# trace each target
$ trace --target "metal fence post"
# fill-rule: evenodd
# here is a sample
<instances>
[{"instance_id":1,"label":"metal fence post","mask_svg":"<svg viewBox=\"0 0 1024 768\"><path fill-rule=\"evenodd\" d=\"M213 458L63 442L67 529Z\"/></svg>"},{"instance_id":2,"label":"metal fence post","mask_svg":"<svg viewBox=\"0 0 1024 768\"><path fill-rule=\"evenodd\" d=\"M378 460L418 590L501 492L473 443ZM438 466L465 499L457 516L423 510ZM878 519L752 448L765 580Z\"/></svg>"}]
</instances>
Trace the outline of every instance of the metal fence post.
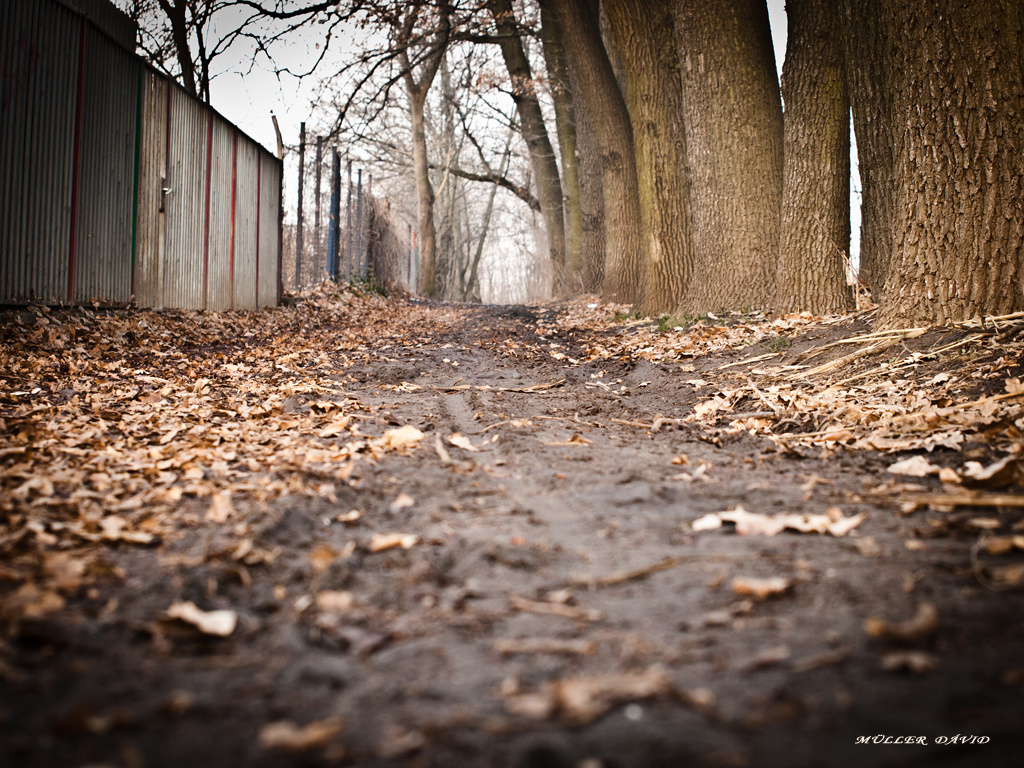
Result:
<instances>
[{"instance_id":1,"label":"metal fence post","mask_svg":"<svg viewBox=\"0 0 1024 768\"><path fill-rule=\"evenodd\" d=\"M326 258L328 275L333 280L337 281L339 272L340 218L340 156L336 147L332 152L332 170L328 230L327 253Z\"/></svg>"},{"instance_id":2,"label":"metal fence post","mask_svg":"<svg viewBox=\"0 0 1024 768\"><path fill-rule=\"evenodd\" d=\"M295 280L296 290L302 287L301 270L303 247L303 228L304 218L303 214L304 176L304 163L306 130L306 125L304 121L300 125L299 159L298 180L298 198L296 244L295 267Z\"/></svg>"},{"instance_id":3,"label":"metal fence post","mask_svg":"<svg viewBox=\"0 0 1024 768\"><path fill-rule=\"evenodd\" d=\"M359 277L363 276L364 245L362 241L363 229L363 204L362 181L362 169L358 169L357 174L356 197L356 245L354 270Z\"/></svg>"},{"instance_id":4,"label":"metal fence post","mask_svg":"<svg viewBox=\"0 0 1024 768\"><path fill-rule=\"evenodd\" d=\"M326 260L324 256L321 238L321 189L323 154L323 136L316 137L315 182L314 238L314 267L315 277L318 282L326 269ZM324 262L324 270L320 269L320 264Z\"/></svg>"},{"instance_id":5,"label":"metal fence post","mask_svg":"<svg viewBox=\"0 0 1024 768\"><path fill-rule=\"evenodd\" d=\"M355 242L352 224L352 162L349 158L347 163L346 229L345 268L345 273L346 281L351 281L353 266L353 255Z\"/></svg>"}]
</instances>

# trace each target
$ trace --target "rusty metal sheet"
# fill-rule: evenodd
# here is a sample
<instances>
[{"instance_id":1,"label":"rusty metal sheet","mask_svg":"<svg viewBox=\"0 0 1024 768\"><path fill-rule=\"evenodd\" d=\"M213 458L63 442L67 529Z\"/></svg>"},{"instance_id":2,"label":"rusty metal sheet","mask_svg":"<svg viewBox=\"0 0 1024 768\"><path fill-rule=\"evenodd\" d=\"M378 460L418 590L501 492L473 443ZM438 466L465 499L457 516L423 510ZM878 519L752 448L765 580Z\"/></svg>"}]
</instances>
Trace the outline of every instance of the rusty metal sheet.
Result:
<instances>
[{"instance_id":1,"label":"rusty metal sheet","mask_svg":"<svg viewBox=\"0 0 1024 768\"><path fill-rule=\"evenodd\" d=\"M97 302L127 304L132 294L136 165L136 142L141 81L141 64L138 59L90 25L85 34L84 78L78 176L75 256L71 276L71 298L74 303Z\"/></svg>"},{"instance_id":2,"label":"rusty metal sheet","mask_svg":"<svg viewBox=\"0 0 1024 768\"><path fill-rule=\"evenodd\" d=\"M70 221L78 81L83 21L69 10L52 2L1 2L0 7L0 149L0 303L46 302L59 303L68 301L67 272L70 248Z\"/></svg>"},{"instance_id":3,"label":"rusty metal sheet","mask_svg":"<svg viewBox=\"0 0 1024 768\"><path fill-rule=\"evenodd\" d=\"M164 215L162 205L167 156L169 84L166 77L146 67L142 74L141 112L139 146L139 162L137 186L134 295L138 304L145 307L162 308Z\"/></svg>"},{"instance_id":4,"label":"rusty metal sheet","mask_svg":"<svg viewBox=\"0 0 1024 768\"><path fill-rule=\"evenodd\" d=\"M185 309L202 309L204 304L205 256L206 232L205 228L207 167L211 119L209 111L197 100L178 87L172 87L170 95L170 134L165 203L165 228L163 282L164 306Z\"/></svg>"},{"instance_id":5,"label":"rusty metal sheet","mask_svg":"<svg viewBox=\"0 0 1024 768\"><path fill-rule=\"evenodd\" d=\"M280 242L280 215L282 174L280 161L265 151L260 151L259 183L258 266L258 302L260 307L273 306L278 304L281 273Z\"/></svg>"},{"instance_id":6,"label":"rusty metal sheet","mask_svg":"<svg viewBox=\"0 0 1024 768\"><path fill-rule=\"evenodd\" d=\"M234 157L235 131L232 125L219 116L214 116L212 122L211 147L212 154L209 166L208 193L209 208L206 225L207 229L206 260L207 268L206 291L206 308L212 310L227 310L232 308L233 210L234 202Z\"/></svg>"},{"instance_id":7,"label":"rusty metal sheet","mask_svg":"<svg viewBox=\"0 0 1024 768\"><path fill-rule=\"evenodd\" d=\"M257 308L257 247L258 159L261 149L246 136L238 135L236 157L234 244L234 269L233 300L235 309L253 309Z\"/></svg>"}]
</instances>

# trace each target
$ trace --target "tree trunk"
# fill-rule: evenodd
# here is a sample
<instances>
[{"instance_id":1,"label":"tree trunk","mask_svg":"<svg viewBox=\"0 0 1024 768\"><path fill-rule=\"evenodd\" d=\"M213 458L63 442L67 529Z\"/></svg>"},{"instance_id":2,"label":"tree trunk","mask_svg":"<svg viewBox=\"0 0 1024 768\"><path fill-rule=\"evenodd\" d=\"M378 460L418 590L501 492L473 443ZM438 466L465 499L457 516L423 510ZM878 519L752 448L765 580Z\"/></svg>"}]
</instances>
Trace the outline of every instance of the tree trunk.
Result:
<instances>
[{"instance_id":1,"label":"tree trunk","mask_svg":"<svg viewBox=\"0 0 1024 768\"><path fill-rule=\"evenodd\" d=\"M429 52L423 56L422 70L418 81L411 61L408 48L402 47L398 56L409 102L413 151L413 162L417 196L417 219L420 249L418 288L421 295L434 298L439 288L437 277L437 240L434 219L434 193L430 180L425 125L425 106L427 95L441 65L447 45L450 26L450 6L440 5L437 31ZM400 41L408 41L420 9L414 6L406 10L406 16L399 28L395 30Z\"/></svg>"},{"instance_id":2,"label":"tree trunk","mask_svg":"<svg viewBox=\"0 0 1024 768\"><path fill-rule=\"evenodd\" d=\"M696 263L691 287L679 310L692 313L765 305L773 296L780 235L783 159L783 133L781 101L765 0L678 0L672 5L681 60L687 152L689 163Z\"/></svg>"},{"instance_id":3,"label":"tree trunk","mask_svg":"<svg viewBox=\"0 0 1024 768\"><path fill-rule=\"evenodd\" d=\"M542 44L554 109L562 172L563 198L565 218L566 248L565 280L562 286L570 292L581 290L583 279L583 226L580 187L576 120L566 59L561 39L562 35L557 18L548 6L550 1L540 2L542 35Z\"/></svg>"},{"instance_id":4,"label":"tree trunk","mask_svg":"<svg viewBox=\"0 0 1024 768\"><path fill-rule=\"evenodd\" d=\"M437 290L436 231L434 221L434 194L429 175L425 129L424 107L427 90L418 88L409 88L408 96L411 121L414 171L417 197L417 224L419 235L419 293L428 297L434 296Z\"/></svg>"},{"instance_id":5,"label":"tree trunk","mask_svg":"<svg viewBox=\"0 0 1024 768\"><path fill-rule=\"evenodd\" d=\"M181 71L181 83L186 90L193 95L198 95L194 64L189 45L189 32L187 14L188 9L185 0L158 0L160 7L164 12L170 22L172 39L174 44L176 57Z\"/></svg>"},{"instance_id":6,"label":"tree trunk","mask_svg":"<svg viewBox=\"0 0 1024 768\"><path fill-rule=\"evenodd\" d=\"M894 115L900 115L894 181L893 255L877 321L882 328L961 321L979 315L998 315L1024 310L1022 243L1024 236L1024 81L1024 16L1018 4L1000 0L904 2L889 7L890 29L894 31Z\"/></svg>"},{"instance_id":7,"label":"tree trunk","mask_svg":"<svg viewBox=\"0 0 1024 768\"><path fill-rule=\"evenodd\" d=\"M623 62L633 128L643 232L646 245L645 291L638 308L642 315L673 311L681 298L693 270L693 253L685 161L686 145L682 123L681 84L671 17L667 7L638 0L606 0L604 7Z\"/></svg>"},{"instance_id":8,"label":"tree trunk","mask_svg":"<svg viewBox=\"0 0 1024 768\"><path fill-rule=\"evenodd\" d=\"M563 43L595 135L601 159L605 229L605 268L602 295L606 300L633 304L642 296L643 252L637 173L630 119L602 42L596 14L588 0L565 0L555 4L563 33Z\"/></svg>"},{"instance_id":9,"label":"tree trunk","mask_svg":"<svg viewBox=\"0 0 1024 768\"><path fill-rule=\"evenodd\" d=\"M885 5L883 0L844 0L841 12L847 76L857 148L858 168L861 185L861 222L858 277L868 287L875 302L881 302L892 249L893 177L894 155L892 112L891 38L885 32L883 18Z\"/></svg>"},{"instance_id":10,"label":"tree trunk","mask_svg":"<svg viewBox=\"0 0 1024 768\"><path fill-rule=\"evenodd\" d=\"M576 84L577 80L570 64L568 71L576 121L578 148L578 161L582 226L582 288L584 292L599 293L604 280L605 242L604 203L600 151L593 127L583 105L583 98Z\"/></svg>"},{"instance_id":11,"label":"tree trunk","mask_svg":"<svg viewBox=\"0 0 1024 768\"><path fill-rule=\"evenodd\" d=\"M535 175L538 196L544 220L553 272L555 293L560 292L564 283L566 260L566 245L561 180L554 151L550 141L540 106L530 65L525 53L515 20L511 0L490 0L489 7L495 20L501 52L511 80L512 96L519 116L522 135L528 149Z\"/></svg>"},{"instance_id":12,"label":"tree trunk","mask_svg":"<svg viewBox=\"0 0 1024 768\"><path fill-rule=\"evenodd\" d=\"M849 251L850 108L846 84L840 23L829 0L787 0L788 38L782 81L784 105L784 170L781 245L776 284L775 309L828 314L853 308L853 296L846 280L844 256Z\"/></svg>"}]
</instances>

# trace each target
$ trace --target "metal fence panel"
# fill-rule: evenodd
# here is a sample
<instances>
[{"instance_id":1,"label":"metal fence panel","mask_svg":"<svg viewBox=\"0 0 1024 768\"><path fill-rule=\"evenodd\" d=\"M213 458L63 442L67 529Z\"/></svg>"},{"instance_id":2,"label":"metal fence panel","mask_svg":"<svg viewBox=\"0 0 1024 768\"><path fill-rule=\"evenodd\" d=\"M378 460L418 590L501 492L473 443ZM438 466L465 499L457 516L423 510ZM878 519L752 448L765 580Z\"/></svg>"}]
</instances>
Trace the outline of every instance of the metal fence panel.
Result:
<instances>
[{"instance_id":1,"label":"metal fence panel","mask_svg":"<svg viewBox=\"0 0 1024 768\"><path fill-rule=\"evenodd\" d=\"M206 260L207 266L207 283L206 308L213 310L226 310L232 308L232 276L233 240L232 236L234 195L234 156L235 132L232 125L218 116L213 116L211 147L212 154L210 165L207 224L208 235Z\"/></svg>"},{"instance_id":2,"label":"metal fence panel","mask_svg":"<svg viewBox=\"0 0 1024 768\"><path fill-rule=\"evenodd\" d=\"M67 274L78 74L83 20L57 4L0 0L0 303L21 303L32 299L55 304L67 301Z\"/></svg>"},{"instance_id":3,"label":"metal fence panel","mask_svg":"<svg viewBox=\"0 0 1024 768\"><path fill-rule=\"evenodd\" d=\"M72 9L55 0L0 0L0 303L42 302L127 303L133 298L142 306L192 309L266 306L278 301L280 274L279 246L281 162L195 98L147 66L131 52Z\"/></svg>"},{"instance_id":4,"label":"metal fence panel","mask_svg":"<svg viewBox=\"0 0 1024 768\"><path fill-rule=\"evenodd\" d=\"M281 163L263 150L260 154L259 184L258 267L258 306L272 306L277 304L280 281L281 262L280 257L280 219Z\"/></svg>"},{"instance_id":5,"label":"metal fence panel","mask_svg":"<svg viewBox=\"0 0 1024 768\"><path fill-rule=\"evenodd\" d=\"M257 220L259 148L255 143L240 135L237 142L235 190L236 194L234 233L234 271L233 304L236 309L253 309L257 307L257 245L258 239Z\"/></svg>"},{"instance_id":6,"label":"metal fence panel","mask_svg":"<svg viewBox=\"0 0 1024 768\"><path fill-rule=\"evenodd\" d=\"M163 308L163 235L162 191L166 174L169 84L166 78L147 68L142 73L141 111L139 144L138 195L136 210L136 259L134 289L136 300L140 306Z\"/></svg>"},{"instance_id":7,"label":"metal fence panel","mask_svg":"<svg viewBox=\"0 0 1024 768\"><path fill-rule=\"evenodd\" d=\"M82 125L77 197L78 203L76 247L71 276L73 301L127 303L132 295L137 127L141 66L137 58L90 25L86 31L84 86L82 94Z\"/></svg>"},{"instance_id":8,"label":"metal fence panel","mask_svg":"<svg viewBox=\"0 0 1024 768\"><path fill-rule=\"evenodd\" d=\"M180 88L172 88L170 102L170 141L165 209L164 306L186 309L202 309L204 297L204 277L206 186L210 117L208 110Z\"/></svg>"}]
</instances>

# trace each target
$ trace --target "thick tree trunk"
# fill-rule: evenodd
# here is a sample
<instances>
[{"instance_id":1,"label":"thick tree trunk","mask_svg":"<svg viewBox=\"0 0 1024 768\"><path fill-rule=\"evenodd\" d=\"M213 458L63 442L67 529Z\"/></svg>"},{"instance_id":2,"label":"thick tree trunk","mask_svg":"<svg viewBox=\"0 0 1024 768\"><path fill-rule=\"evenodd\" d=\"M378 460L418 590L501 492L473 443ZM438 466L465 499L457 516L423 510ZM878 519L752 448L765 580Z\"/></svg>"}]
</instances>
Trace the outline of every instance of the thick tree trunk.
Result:
<instances>
[{"instance_id":1,"label":"thick tree trunk","mask_svg":"<svg viewBox=\"0 0 1024 768\"><path fill-rule=\"evenodd\" d=\"M511 0L490 0L489 6L496 23L500 48L511 80L512 96L519 116L522 136L527 146L534 171L538 196L546 230L556 292L561 291L565 276L566 246L561 180L553 147L550 141L538 99L531 68L525 53L515 20Z\"/></svg>"},{"instance_id":2,"label":"thick tree trunk","mask_svg":"<svg viewBox=\"0 0 1024 768\"><path fill-rule=\"evenodd\" d=\"M846 280L844 257L849 249L850 109L846 83L840 23L829 0L787 0L788 38L781 85L784 102L784 170L781 245L777 276L775 308L785 311L808 311L823 315L853 308L853 294Z\"/></svg>"},{"instance_id":3,"label":"thick tree trunk","mask_svg":"<svg viewBox=\"0 0 1024 768\"><path fill-rule=\"evenodd\" d=\"M566 256L565 278L563 287L571 293L583 289L583 226L580 188L576 118L569 79L568 67L562 43L562 33L556 16L549 7L549 0L540 3L541 14L542 44L554 109L562 172L563 200L565 216Z\"/></svg>"},{"instance_id":4,"label":"thick tree trunk","mask_svg":"<svg viewBox=\"0 0 1024 768\"><path fill-rule=\"evenodd\" d=\"M869 289L875 302L881 301L892 248L892 222L894 153L892 111L892 63L891 40L885 29L883 18L887 0L844 0L841 12L847 76L857 148L858 165L862 194L858 277Z\"/></svg>"},{"instance_id":5,"label":"thick tree trunk","mask_svg":"<svg viewBox=\"0 0 1024 768\"><path fill-rule=\"evenodd\" d=\"M605 250L604 198L601 171L601 156L595 133L583 104L583 98L576 84L577 80L570 65L568 69L576 122L578 149L578 162L582 224L582 287L583 291L593 293L600 292L604 278Z\"/></svg>"},{"instance_id":6,"label":"thick tree trunk","mask_svg":"<svg viewBox=\"0 0 1024 768\"><path fill-rule=\"evenodd\" d=\"M636 163L630 119L601 39L597 16L588 0L564 0L555 4L562 29L564 46L598 144L601 159L605 228L605 267L602 294L606 300L633 304L641 298L644 260Z\"/></svg>"},{"instance_id":7,"label":"thick tree trunk","mask_svg":"<svg viewBox=\"0 0 1024 768\"><path fill-rule=\"evenodd\" d=\"M766 305L773 296L780 233L783 157L783 133L781 101L765 0L678 0L672 5L681 60L687 151L689 162L696 265L691 286L679 309L687 313Z\"/></svg>"},{"instance_id":8,"label":"thick tree trunk","mask_svg":"<svg viewBox=\"0 0 1024 768\"><path fill-rule=\"evenodd\" d=\"M896 146L893 254L877 322L882 328L966 320L977 315L997 315L1024 310L1024 246L1024 121L1021 116L1024 109L1024 14L1017 3L990 0L965 3L955 0L904 1L889 8L894 44L895 101L893 114L899 116Z\"/></svg>"},{"instance_id":9,"label":"thick tree trunk","mask_svg":"<svg viewBox=\"0 0 1024 768\"><path fill-rule=\"evenodd\" d=\"M644 315L672 311L681 299L693 270L693 253L685 161L686 157L685 135L682 123L681 84L671 16L667 7L638 0L606 0L604 6L623 64L635 145L641 212L646 249L645 293L637 309Z\"/></svg>"}]
</instances>

